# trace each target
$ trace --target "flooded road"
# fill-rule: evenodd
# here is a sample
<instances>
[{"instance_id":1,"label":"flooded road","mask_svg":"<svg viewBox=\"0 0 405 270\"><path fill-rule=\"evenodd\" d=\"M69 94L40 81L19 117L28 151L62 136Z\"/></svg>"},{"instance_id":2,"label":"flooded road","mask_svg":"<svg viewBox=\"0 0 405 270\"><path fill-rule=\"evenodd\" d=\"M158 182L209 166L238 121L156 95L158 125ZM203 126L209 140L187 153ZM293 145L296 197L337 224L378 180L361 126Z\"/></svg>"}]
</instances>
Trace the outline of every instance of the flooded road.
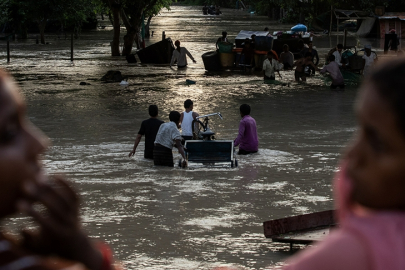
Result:
<instances>
[{"instance_id":1,"label":"flooded road","mask_svg":"<svg viewBox=\"0 0 405 270\"><path fill-rule=\"evenodd\" d=\"M127 269L208 269L219 264L230 263L256 269L275 264L291 255L288 245L274 244L263 236L262 221L299 214L332 209L331 183L342 149L346 145L355 129L353 106L358 86L349 82L345 92L331 92L324 78L318 74L306 84L296 84L293 80L293 72L281 72L284 82L290 82L289 86L263 84L261 76L249 76L229 71L218 74L206 74L200 55L214 49L216 40L223 30L227 30L231 41L240 30L261 30L266 26L273 30L285 30L292 26L271 24L266 18L224 8L222 16L202 16L199 8L174 6L171 11L165 11L152 21L151 29L156 33L147 43L151 44L160 40L162 31L174 40L179 39L197 60L184 71L172 70L166 65L127 64L124 58L110 56L111 28L82 33L81 39L75 41L75 62L70 63L70 41L48 36L49 45L36 45L34 40L12 43L12 63L3 66L15 76L27 100L29 118L51 138L52 145L44 157L44 165L50 173L63 173L75 183L83 199L83 222L91 236L107 241L115 249L116 257L125 263ZM194 110L201 115L220 111L225 119L212 118L211 126L219 139L235 139L238 130L240 104L249 103L258 125L259 149L257 154L239 157L239 167L190 165L187 169L154 167L153 162L143 159L143 140L139 146L134 158L128 158L141 122L148 117L148 105L155 104L159 105L161 119L168 122L168 113L172 110L182 111L183 101L189 98L194 101ZM104 83L99 80L108 70L119 70L128 77L129 87L123 87L116 83ZM335 36L332 41L328 38L315 39L314 44L325 51L337 40ZM25 223L25 218L13 218L10 225ZM186 79L196 80L197 84L188 86L184 83ZM5 47L2 43L0 57L5 58ZM78 85L82 80L91 85ZM176 161L180 157L176 151Z\"/></svg>"}]
</instances>

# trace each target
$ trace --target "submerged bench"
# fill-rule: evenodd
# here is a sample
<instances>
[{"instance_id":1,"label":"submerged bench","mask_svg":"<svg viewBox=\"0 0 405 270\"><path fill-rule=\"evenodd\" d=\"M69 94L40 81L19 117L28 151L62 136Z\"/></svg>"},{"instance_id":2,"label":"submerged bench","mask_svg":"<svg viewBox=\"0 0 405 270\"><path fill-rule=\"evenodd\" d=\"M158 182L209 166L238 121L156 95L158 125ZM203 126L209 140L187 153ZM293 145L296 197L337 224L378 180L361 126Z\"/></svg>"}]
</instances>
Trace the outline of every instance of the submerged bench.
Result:
<instances>
[{"instance_id":1,"label":"submerged bench","mask_svg":"<svg viewBox=\"0 0 405 270\"><path fill-rule=\"evenodd\" d=\"M234 144L233 140L187 140L184 145L185 149L186 158L188 162L207 163L230 162L231 167L238 167L238 162L235 157L234 148Z\"/></svg>"},{"instance_id":2,"label":"submerged bench","mask_svg":"<svg viewBox=\"0 0 405 270\"><path fill-rule=\"evenodd\" d=\"M264 234L266 238L271 238L273 242L290 243L290 250L294 244L310 244L313 242L319 241L329 234L331 228L337 226L334 220L335 210L327 210L329 211L324 211L290 217L267 221L263 222Z\"/></svg>"}]
</instances>

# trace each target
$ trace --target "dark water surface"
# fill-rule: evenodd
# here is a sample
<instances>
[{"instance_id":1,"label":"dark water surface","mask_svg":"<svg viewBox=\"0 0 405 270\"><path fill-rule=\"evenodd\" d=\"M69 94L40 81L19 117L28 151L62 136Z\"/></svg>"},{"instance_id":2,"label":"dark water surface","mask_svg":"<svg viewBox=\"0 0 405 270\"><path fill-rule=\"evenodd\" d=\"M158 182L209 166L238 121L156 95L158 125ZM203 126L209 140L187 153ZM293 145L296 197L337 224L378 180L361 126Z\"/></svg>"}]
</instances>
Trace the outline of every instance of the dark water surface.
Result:
<instances>
[{"instance_id":1,"label":"dark water surface","mask_svg":"<svg viewBox=\"0 0 405 270\"><path fill-rule=\"evenodd\" d=\"M324 78L318 74L306 84L293 83L293 72L282 72L284 82L291 82L290 86L263 84L261 76L247 76L235 71L209 75L204 70L200 55L215 48L215 41L223 30L227 30L231 39L241 30L261 30L267 26L272 30L287 29L292 26L270 24L265 17L256 16L241 11L225 10L223 16L201 16L200 8L174 6L170 12L165 11L151 22L156 35L147 42L153 43L160 40L162 30L174 40L180 39L198 61L184 71L170 70L167 65L127 64L124 58L110 57L111 28L83 33L80 39L75 41L75 60L73 65L69 60L69 41L51 36L48 45L35 45L33 41L12 43L12 63L4 66L16 77L27 100L29 118L51 138L52 145L44 157L45 166L50 173L62 172L75 183L83 198L83 221L91 236L105 240L114 248L117 258L123 261L128 269L206 269L220 263L231 263L257 269L280 262L290 255L288 245L274 244L263 236L262 221L293 215L332 209L331 182L341 152L355 129L353 107L358 86L349 82L345 92L330 91ZM143 140L133 160L128 157L141 122L148 117L147 108L152 103L159 105L161 118L166 121L170 110L182 110L183 101L189 98L195 101L194 110L201 114L221 112L225 120L212 117L212 126L220 140L236 138L240 117L238 111L240 104L247 103L252 106L252 116L257 120L260 145L259 153L239 158L239 167L233 169L226 165L213 167L192 164L188 169L154 167L152 162L143 159ZM116 83L105 84L98 80L110 69L119 70L128 77L129 87L123 87ZM335 36L332 41L328 38L315 39L314 44L326 51L336 40ZM196 85L186 86L186 78L197 81ZM24 222L24 218L16 218L11 223ZM87 81L92 85L80 86L80 81ZM2 48L1 57L6 56Z\"/></svg>"}]
</instances>

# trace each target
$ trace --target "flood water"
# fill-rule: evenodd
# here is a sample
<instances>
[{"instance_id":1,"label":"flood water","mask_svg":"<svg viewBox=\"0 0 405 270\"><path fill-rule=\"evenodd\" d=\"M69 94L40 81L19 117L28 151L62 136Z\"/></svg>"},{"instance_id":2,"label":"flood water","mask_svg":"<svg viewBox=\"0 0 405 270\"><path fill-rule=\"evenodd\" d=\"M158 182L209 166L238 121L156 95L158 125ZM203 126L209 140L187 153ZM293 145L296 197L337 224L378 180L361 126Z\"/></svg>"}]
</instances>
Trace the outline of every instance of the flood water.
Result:
<instances>
[{"instance_id":1,"label":"flood water","mask_svg":"<svg viewBox=\"0 0 405 270\"><path fill-rule=\"evenodd\" d=\"M129 269L209 269L216 265L227 263L258 269L279 263L291 255L288 245L271 243L263 234L262 221L289 216L333 209L331 182L342 151L355 130L354 102L359 85L347 81L348 87L344 92L330 91L326 80L318 73L305 84L293 83L293 72L281 72L283 82L290 82L289 86L263 84L261 76L228 71L216 74L206 73L200 55L214 49L216 40L223 30L227 30L231 41L240 30L262 30L266 26L275 31L289 29L292 25L279 25L269 22L267 18L240 11L223 9L223 16L203 16L199 7L187 7L173 6L171 11L162 11L161 15L153 19L151 27L155 35L146 42L150 44L160 40L162 31L174 40L179 39L197 60L184 71L171 70L167 65L127 64L124 58L110 56L111 27L83 33L79 40L75 40L75 62L70 62L70 41L52 35L48 36L49 45L36 45L34 40L11 42L11 64L5 64L5 45L1 44L2 65L15 76L27 101L29 118L51 138L52 145L44 156L44 164L49 173L63 173L75 184L83 199L82 213L84 226L92 237L104 240L112 246L118 259ZM238 157L240 167L232 168L227 164L212 166L191 163L188 169L154 167L152 162L143 158L143 140L139 146L134 159L128 157L142 120L148 119L148 105L155 104L159 105L161 119L168 122L168 113L172 110L182 111L183 101L189 98L194 101L194 110L201 114L221 112L223 120L212 116L211 127L217 134L217 139L235 139L240 119L239 106L244 103L251 104L251 115L257 120L260 151L256 154ZM99 80L108 70L119 70L128 77L129 87L123 87L116 83L104 83ZM336 43L337 36L314 39L314 43L323 53ZM12 226L26 222L26 218L18 217L9 221ZM185 79L195 80L197 84L186 86ZM82 80L91 84L82 86L78 85ZM175 161L180 157L176 150Z\"/></svg>"}]
</instances>

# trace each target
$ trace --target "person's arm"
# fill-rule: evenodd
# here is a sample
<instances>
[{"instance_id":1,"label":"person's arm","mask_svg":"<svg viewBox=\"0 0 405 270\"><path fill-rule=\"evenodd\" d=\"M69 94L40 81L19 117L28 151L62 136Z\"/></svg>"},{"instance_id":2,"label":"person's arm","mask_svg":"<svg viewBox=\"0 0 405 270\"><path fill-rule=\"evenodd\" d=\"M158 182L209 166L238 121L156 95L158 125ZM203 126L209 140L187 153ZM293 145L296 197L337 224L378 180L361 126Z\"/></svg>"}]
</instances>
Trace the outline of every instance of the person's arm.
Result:
<instances>
[{"instance_id":1,"label":"person's arm","mask_svg":"<svg viewBox=\"0 0 405 270\"><path fill-rule=\"evenodd\" d=\"M195 64L196 62L196 61L191 54L186 48L184 48L186 52L186 53Z\"/></svg>"},{"instance_id":2,"label":"person's arm","mask_svg":"<svg viewBox=\"0 0 405 270\"><path fill-rule=\"evenodd\" d=\"M181 145L181 140L179 139L177 139L175 140L176 146L183 159L182 166L182 167L186 167L187 165L187 163L184 150L182 143Z\"/></svg>"},{"instance_id":3,"label":"person's arm","mask_svg":"<svg viewBox=\"0 0 405 270\"><path fill-rule=\"evenodd\" d=\"M184 113L181 113L180 122L181 125L184 118Z\"/></svg>"},{"instance_id":4,"label":"person's arm","mask_svg":"<svg viewBox=\"0 0 405 270\"><path fill-rule=\"evenodd\" d=\"M177 57L175 55L175 51L173 51L172 58L170 64L170 68L171 68L173 64L174 64L177 59Z\"/></svg>"},{"instance_id":5,"label":"person's arm","mask_svg":"<svg viewBox=\"0 0 405 270\"><path fill-rule=\"evenodd\" d=\"M314 58L316 58L315 66L316 65L318 65L319 61L319 57L317 52L318 51L314 50L315 53Z\"/></svg>"},{"instance_id":6,"label":"person's arm","mask_svg":"<svg viewBox=\"0 0 405 270\"><path fill-rule=\"evenodd\" d=\"M320 71L320 69L314 65L314 64L311 60L309 63L316 71Z\"/></svg>"},{"instance_id":7,"label":"person's arm","mask_svg":"<svg viewBox=\"0 0 405 270\"><path fill-rule=\"evenodd\" d=\"M281 79L282 77L280 73L278 67L278 63L277 65L278 61L273 60L274 62L273 63L273 67L274 69L278 74Z\"/></svg>"},{"instance_id":8,"label":"person's arm","mask_svg":"<svg viewBox=\"0 0 405 270\"><path fill-rule=\"evenodd\" d=\"M327 68L328 66L329 65L325 65L320 71L320 73L324 74L325 73L329 70Z\"/></svg>"},{"instance_id":9,"label":"person's arm","mask_svg":"<svg viewBox=\"0 0 405 270\"><path fill-rule=\"evenodd\" d=\"M196 118L200 115L196 112L193 112L192 115L193 119L196 120L197 120ZM195 131L193 130L198 130L199 128L199 124L200 123L196 122L194 124L194 129L191 130ZM194 137L194 134L193 135Z\"/></svg>"},{"instance_id":10,"label":"person's arm","mask_svg":"<svg viewBox=\"0 0 405 270\"><path fill-rule=\"evenodd\" d=\"M244 137L245 127L245 123L242 121L241 121L239 126L239 130L237 138L234 141L234 146L238 146L243 138Z\"/></svg>"},{"instance_id":11,"label":"person's arm","mask_svg":"<svg viewBox=\"0 0 405 270\"><path fill-rule=\"evenodd\" d=\"M136 149L138 145L141 140L142 136L141 134L137 134L137 135L134 145L133 150L129 153L129 157L130 157L134 156Z\"/></svg>"}]
</instances>

